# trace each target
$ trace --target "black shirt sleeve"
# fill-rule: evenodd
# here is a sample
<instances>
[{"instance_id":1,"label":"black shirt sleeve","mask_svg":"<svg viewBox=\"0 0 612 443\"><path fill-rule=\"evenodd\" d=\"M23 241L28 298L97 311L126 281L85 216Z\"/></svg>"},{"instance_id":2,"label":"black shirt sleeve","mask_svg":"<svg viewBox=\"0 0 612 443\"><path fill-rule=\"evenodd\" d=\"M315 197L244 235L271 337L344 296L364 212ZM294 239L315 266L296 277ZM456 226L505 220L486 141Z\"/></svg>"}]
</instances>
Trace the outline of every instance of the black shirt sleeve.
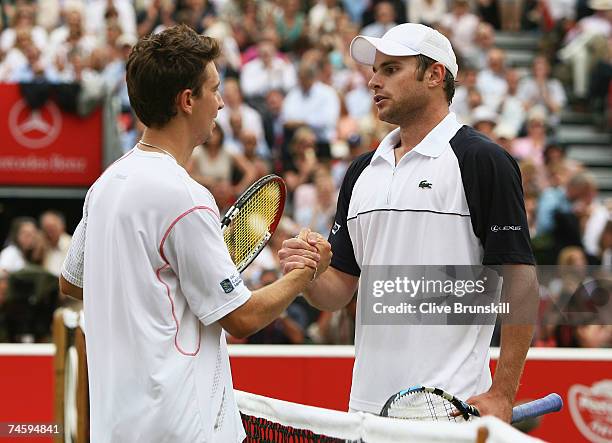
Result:
<instances>
[{"instance_id":1,"label":"black shirt sleeve","mask_svg":"<svg viewBox=\"0 0 612 443\"><path fill-rule=\"evenodd\" d=\"M356 261L353 246L350 237L347 224L347 217L351 196L356 182L362 172L369 164L375 151L372 151L357 157L348 168L339 192L336 215L328 239L331 245L333 254L331 262L331 266L350 275L359 276L361 271Z\"/></svg>"},{"instance_id":2,"label":"black shirt sleeve","mask_svg":"<svg viewBox=\"0 0 612 443\"><path fill-rule=\"evenodd\" d=\"M536 264L531 248L529 232L525 209L520 170L515 160L503 149L481 134L471 128L464 126L450 142L458 159L474 232L484 248L483 265L518 264Z\"/></svg>"}]
</instances>

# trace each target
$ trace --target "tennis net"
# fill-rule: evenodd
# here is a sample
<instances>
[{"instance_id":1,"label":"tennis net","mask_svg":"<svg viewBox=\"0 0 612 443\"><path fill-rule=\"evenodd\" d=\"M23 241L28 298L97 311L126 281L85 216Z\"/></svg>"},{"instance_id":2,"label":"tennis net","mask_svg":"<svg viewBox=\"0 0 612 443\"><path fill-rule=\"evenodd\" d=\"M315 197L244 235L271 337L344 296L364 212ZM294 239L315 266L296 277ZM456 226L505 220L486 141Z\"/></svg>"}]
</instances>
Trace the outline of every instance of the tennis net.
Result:
<instances>
[{"instance_id":1,"label":"tennis net","mask_svg":"<svg viewBox=\"0 0 612 443\"><path fill-rule=\"evenodd\" d=\"M513 443L541 441L524 434L505 423L493 417L486 417L463 423L439 422L418 422L386 418L363 413L349 413L297 404L240 391L236 391L236 397L247 436L246 443L304 443L313 442L336 443L386 443L409 442L464 442Z\"/></svg>"}]
</instances>

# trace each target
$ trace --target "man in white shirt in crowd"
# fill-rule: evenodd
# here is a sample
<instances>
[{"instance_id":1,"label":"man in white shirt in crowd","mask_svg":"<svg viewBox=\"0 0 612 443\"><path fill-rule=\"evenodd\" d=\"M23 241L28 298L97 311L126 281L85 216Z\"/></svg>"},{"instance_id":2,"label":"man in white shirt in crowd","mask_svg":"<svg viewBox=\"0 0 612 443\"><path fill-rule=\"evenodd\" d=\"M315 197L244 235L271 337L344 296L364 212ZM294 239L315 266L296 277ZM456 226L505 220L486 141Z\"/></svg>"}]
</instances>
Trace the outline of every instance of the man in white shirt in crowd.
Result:
<instances>
[{"instance_id":1,"label":"man in white shirt in crowd","mask_svg":"<svg viewBox=\"0 0 612 443\"><path fill-rule=\"evenodd\" d=\"M218 112L217 122L223 130L227 139L238 141L241 135L235 131L231 123L233 117L241 122L241 129L251 131L256 134L258 143L257 148L257 153L266 158L270 156L269 149L265 137L261 115L254 109L244 102L237 79L229 78L224 81L223 90L223 98L226 106ZM232 146L239 146L239 143L232 143Z\"/></svg>"},{"instance_id":2,"label":"man in white shirt in crowd","mask_svg":"<svg viewBox=\"0 0 612 443\"><path fill-rule=\"evenodd\" d=\"M292 131L301 126L307 125L315 132L320 150L323 145L323 156L329 155L329 144L334 139L336 127L340 112L340 102L336 90L318 80L319 71L317 67L310 64L302 63L298 70L298 85L289 92L283 103L282 117L286 129Z\"/></svg>"},{"instance_id":3,"label":"man in white shirt in crowd","mask_svg":"<svg viewBox=\"0 0 612 443\"><path fill-rule=\"evenodd\" d=\"M64 230L66 229L64 216L60 212L53 210L48 210L41 215L39 221L40 227L46 240L47 246L43 263L43 267L52 274L59 277L61 273L62 265L68 253L71 241L71 236Z\"/></svg>"},{"instance_id":4,"label":"man in white shirt in crowd","mask_svg":"<svg viewBox=\"0 0 612 443\"><path fill-rule=\"evenodd\" d=\"M506 73L506 59L505 52L495 47L488 52L488 57L487 69L483 70L477 75L476 86L483 98L483 103L493 110L497 110L507 90Z\"/></svg>"},{"instance_id":5,"label":"man in white shirt in crowd","mask_svg":"<svg viewBox=\"0 0 612 443\"><path fill-rule=\"evenodd\" d=\"M281 90L286 94L296 83L296 74L295 69L289 61L282 58L277 55L277 49L274 43L271 39L264 39L258 43L258 57L250 61L243 66L240 76L240 84L242 92L247 99L263 99L269 91L276 89Z\"/></svg>"},{"instance_id":6,"label":"man in white shirt in crowd","mask_svg":"<svg viewBox=\"0 0 612 443\"><path fill-rule=\"evenodd\" d=\"M304 266L265 288L251 292L242 281L223 240L218 209L210 192L191 179L184 168L194 148L210 138L216 116L224 104L218 91L221 82L213 61L219 54L218 42L182 25L145 38L134 47L127 64L127 81L131 104L146 128L137 146L108 168L87 192L81 220L59 279L62 292L83 299L89 380L91 442L169 442L242 442L245 435L234 396L224 330L236 337L245 337L264 327L281 314L313 277L314 269ZM313 246L310 256L323 265L329 261L329 249L320 255Z\"/></svg>"},{"instance_id":7,"label":"man in white shirt in crowd","mask_svg":"<svg viewBox=\"0 0 612 443\"><path fill-rule=\"evenodd\" d=\"M392 3L387 1L382 1L375 6L375 22L368 25L363 28L360 33L368 36L380 38L390 29L397 25L395 21L396 16L394 7Z\"/></svg>"}]
</instances>

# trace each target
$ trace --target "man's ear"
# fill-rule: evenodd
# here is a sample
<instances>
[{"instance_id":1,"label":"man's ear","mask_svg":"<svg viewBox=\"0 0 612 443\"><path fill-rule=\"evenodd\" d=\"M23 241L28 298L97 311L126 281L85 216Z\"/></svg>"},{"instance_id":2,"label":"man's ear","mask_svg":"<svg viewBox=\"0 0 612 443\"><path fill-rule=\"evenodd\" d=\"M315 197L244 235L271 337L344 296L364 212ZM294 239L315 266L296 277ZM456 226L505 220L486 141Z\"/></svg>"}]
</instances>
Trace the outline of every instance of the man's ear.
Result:
<instances>
[{"instance_id":1,"label":"man's ear","mask_svg":"<svg viewBox=\"0 0 612 443\"><path fill-rule=\"evenodd\" d=\"M193 111L193 91L190 89L185 89L180 92L177 96L177 110L185 113L191 115Z\"/></svg>"},{"instance_id":2,"label":"man's ear","mask_svg":"<svg viewBox=\"0 0 612 443\"><path fill-rule=\"evenodd\" d=\"M428 79L428 83L430 87L434 87L444 83L444 79L446 74L446 68L443 64L439 63L435 63L430 67Z\"/></svg>"}]
</instances>

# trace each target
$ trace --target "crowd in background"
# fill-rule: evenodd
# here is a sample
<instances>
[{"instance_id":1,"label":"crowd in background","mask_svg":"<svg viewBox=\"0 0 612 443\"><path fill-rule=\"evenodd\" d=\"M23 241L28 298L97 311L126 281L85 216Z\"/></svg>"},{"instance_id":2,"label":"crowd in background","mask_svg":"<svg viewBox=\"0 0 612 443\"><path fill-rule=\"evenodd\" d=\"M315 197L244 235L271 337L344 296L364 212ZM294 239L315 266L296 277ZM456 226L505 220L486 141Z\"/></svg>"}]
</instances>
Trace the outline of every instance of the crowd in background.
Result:
<instances>
[{"instance_id":1,"label":"crowd in background","mask_svg":"<svg viewBox=\"0 0 612 443\"><path fill-rule=\"evenodd\" d=\"M221 41L222 55L217 61L224 103L211 139L195 149L187 168L193 178L210 189L223 212L247 186L270 172L284 177L290 194L285 215L269 246L243 275L251 289L276 281L280 272L277 251L284 240L306 226L327 236L334 217L337 193L347 167L355 157L374 148L393 127L378 120L368 83L372 68L358 65L350 58L349 43L358 34L380 37L396 24L408 21L430 25L449 37L458 56L459 70L456 92L451 108L462 122L473 126L507 150L520 163L529 227L538 264L599 267L604 272L612 271L612 225L610 209L599 197L595 180L580 164L567 158L565 148L555 137L563 111L573 107L600 116L605 114L612 67L612 0L215 0L19 0L4 2L0 17L0 82L19 83L24 94L38 86L74 85L74 112L84 114L89 108L78 105L84 96L93 101L109 96L118 110L117 124L124 152L133 148L144 128L131 111L125 81L125 61L137 39L181 22ZM34 324L64 300L43 276L57 276L70 241L62 215L50 210L37 221L26 217L15 220L4 250L0 254L0 340L39 341L49 338L49 331L23 326L26 320ZM356 308L356 298L343 311L320 314L300 298L274 323L246 341L252 343L352 343ZM543 346L612 347L612 326L557 327L551 321L539 328L533 344ZM511 65L504 50L495 45L495 31L528 32L540 36L540 50L528 69ZM561 278L542 288L542 318L552 318L548 309L581 281ZM11 290L42 312L35 315L9 301ZM34 273L40 281L22 277ZM32 290L40 300L32 300Z\"/></svg>"}]
</instances>

